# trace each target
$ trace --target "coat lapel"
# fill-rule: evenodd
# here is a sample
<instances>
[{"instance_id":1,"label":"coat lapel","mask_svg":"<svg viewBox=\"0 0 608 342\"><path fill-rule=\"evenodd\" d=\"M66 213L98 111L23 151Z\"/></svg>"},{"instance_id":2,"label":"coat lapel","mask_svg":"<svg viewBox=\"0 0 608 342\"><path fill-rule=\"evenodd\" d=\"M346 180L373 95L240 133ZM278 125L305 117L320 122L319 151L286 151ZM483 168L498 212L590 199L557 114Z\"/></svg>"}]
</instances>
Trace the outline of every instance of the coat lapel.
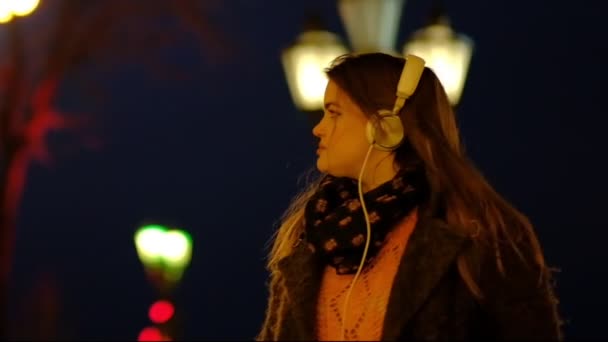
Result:
<instances>
[{"instance_id":1,"label":"coat lapel","mask_svg":"<svg viewBox=\"0 0 608 342\"><path fill-rule=\"evenodd\" d=\"M442 221L435 219L421 219L412 233L408 242L393 283L384 322L384 326L382 340L395 340L399 338L403 328L423 304L433 289L464 247L470 238L455 232Z\"/></svg>"},{"instance_id":2,"label":"coat lapel","mask_svg":"<svg viewBox=\"0 0 608 342\"><path fill-rule=\"evenodd\" d=\"M297 330L295 333L289 332L288 336L297 336L297 340L307 340L311 341L316 339L316 314L318 294L320 289L322 271L314 255L306 245L305 243L299 243L292 254L280 261L278 266L285 279L287 292L291 302L290 305L294 317Z\"/></svg>"}]
</instances>

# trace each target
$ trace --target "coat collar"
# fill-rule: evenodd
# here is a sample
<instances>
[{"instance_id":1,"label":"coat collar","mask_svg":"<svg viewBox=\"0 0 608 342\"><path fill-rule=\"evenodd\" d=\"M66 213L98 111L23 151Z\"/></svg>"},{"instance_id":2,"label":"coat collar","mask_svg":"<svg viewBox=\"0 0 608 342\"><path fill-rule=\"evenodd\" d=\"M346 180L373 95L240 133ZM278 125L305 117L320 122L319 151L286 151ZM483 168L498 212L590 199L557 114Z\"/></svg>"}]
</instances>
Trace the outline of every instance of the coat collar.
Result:
<instances>
[{"instance_id":1,"label":"coat collar","mask_svg":"<svg viewBox=\"0 0 608 342\"><path fill-rule=\"evenodd\" d=\"M421 306L460 252L471 239L458 233L441 220L428 218L420 218L409 240L394 280L384 321L382 340L396 340L399 336L403 327ZM314 340L316 328L316 314L318 295L321 283L322 269L315 256L303 242L295 247L294 253L280 261L278 266L285 278L287 292L293 306L293 313L298 329L297 336L305 340Z\"/></svg>"}]
</instances>

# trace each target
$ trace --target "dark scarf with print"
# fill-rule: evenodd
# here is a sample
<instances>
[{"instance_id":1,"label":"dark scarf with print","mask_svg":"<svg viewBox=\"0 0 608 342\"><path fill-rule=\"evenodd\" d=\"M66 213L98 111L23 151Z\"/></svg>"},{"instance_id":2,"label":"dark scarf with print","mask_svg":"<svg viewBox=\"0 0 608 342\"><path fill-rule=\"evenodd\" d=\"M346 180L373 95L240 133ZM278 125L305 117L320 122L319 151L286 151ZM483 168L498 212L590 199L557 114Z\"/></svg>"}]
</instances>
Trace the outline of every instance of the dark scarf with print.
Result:
<instances>
[{"instance_id":1,"label":"dark scarf with print","mask_svg":"<svg viewBox=\"0 0 608 342\"><path fill-rule=\"evenodd\" d=\"M362 257L366 241L367 231L365 219L359 198L357 181L349 178L338 178L328 175L321 182L317 191L308 202L305 208L305 238L309 247L325 263L334 267L338 274L351 274L356 272ZM366 259L366 263L372 260L382 246L386 236L394 227L416 207L428 198L428 186L423 168L416 168L407 170L399 173L391 180L364 194L364 199L371 227L371 241Z\"/></svg>"}]
</instances>

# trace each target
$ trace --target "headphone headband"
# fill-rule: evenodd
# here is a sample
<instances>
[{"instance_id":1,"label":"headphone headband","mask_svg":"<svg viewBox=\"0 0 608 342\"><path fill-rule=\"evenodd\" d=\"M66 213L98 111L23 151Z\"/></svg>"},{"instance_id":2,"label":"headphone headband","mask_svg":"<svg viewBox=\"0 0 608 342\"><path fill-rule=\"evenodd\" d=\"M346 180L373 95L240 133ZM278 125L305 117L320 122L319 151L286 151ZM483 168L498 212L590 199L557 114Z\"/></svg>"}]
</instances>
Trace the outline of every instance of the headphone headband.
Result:
<instances>
[{"instance_id":1,"label":"headphone headband","mask_svg":"<svg viewBox=\"0 0 608 342\"><path fill-rule=\"evenodd\" d=\"M377 149L384 151L391 151L397 148L402 142L404 135L404 129L399 114L404 105L406 100L415 92L425 67L425 60L415 55L409 54L405 57L406 61L397 86L396 95L397 97L392 111L384 110L380 110L376 118L367 122L366 132L368 140Z\"/></svg>"}]
</instances>

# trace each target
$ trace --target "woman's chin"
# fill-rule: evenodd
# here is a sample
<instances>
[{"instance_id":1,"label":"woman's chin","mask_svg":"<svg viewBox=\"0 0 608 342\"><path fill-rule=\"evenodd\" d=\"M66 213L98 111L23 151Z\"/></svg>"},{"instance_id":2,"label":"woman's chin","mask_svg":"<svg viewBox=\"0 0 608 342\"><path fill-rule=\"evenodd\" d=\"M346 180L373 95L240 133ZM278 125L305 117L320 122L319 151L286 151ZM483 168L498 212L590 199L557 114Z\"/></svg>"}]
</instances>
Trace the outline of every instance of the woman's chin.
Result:
<instances>
[{"instance_id":1,"label":"woman's chin","mask_svg":"<svg viewBox=\"0 0 608 342\"><path fill-rule=\"evenodd\" d=\"M316 162L316 167L319 172L323 173L327 173L328 171L327 165L323 159L324 158L319 157Z\"/></svg>"}]
</instances>

